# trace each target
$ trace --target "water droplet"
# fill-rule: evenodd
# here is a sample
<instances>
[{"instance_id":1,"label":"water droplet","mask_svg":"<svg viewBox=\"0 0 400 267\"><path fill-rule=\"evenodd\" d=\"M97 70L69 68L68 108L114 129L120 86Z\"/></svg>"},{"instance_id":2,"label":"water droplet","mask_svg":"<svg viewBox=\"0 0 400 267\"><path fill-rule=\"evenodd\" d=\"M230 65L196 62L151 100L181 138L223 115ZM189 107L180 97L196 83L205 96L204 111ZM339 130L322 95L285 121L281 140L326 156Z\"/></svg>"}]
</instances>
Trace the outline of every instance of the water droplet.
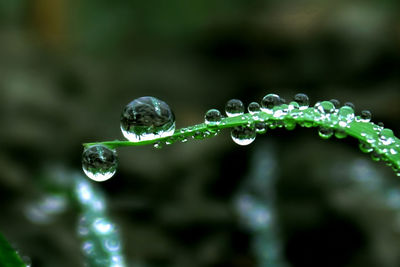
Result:
<instances>
[{"instance_id":1,"label":"water droplet","mask_svg":"<svg viewBox=\"0 0 400 267\"><path fill-rule=\"evenodd\" d=\"M232 117L242 115L244 112L244 106L241 100L237 99L232 99L228 101L225 106L225 111L228 117Z\"/></svg>"},{"instance_id":2,"label":"water droplet","mask_svg":"<svg viewBox=\"0 0 400 267\"><path fill-rule=\"evenodd\" d=\"M343 105L346 106L347 106L353 109L354 111L355 109L355 105L351 102L347 102Z\"/></svg>"},{"instance_id":3,"label":"water droplet","mask_svg":"<svg viewBox=\"0 0 400 267\"><path fill-rule=\"evenodd\" d=\"M360 121L363 122L369 122L371 119L372 115L370 111L368 110L363 110L362 112L361 110Z\"/></svg>"},{"instance_id":4,"label":"water droplet","mask_svg":"<svg viewBox=\"0 0 400 267\"><path fill-rule=\"evenodd\" d=\"M346 134L345 130L341 129L337 129L336 131L335 129L335 137L339 139L342 139L347 137L347 132Z\"/></svg>"},{"instance_id":5,"label":"water droplet","mask_svg":"<svg viewBox=\"0 0 400 267\"><path fill-rule=\"evenodd\" d=\"M331 99L330 101L335 107L337 110L340 106L340 101L336 99Z\"/></svg>"},{"instance_id":6,"label":"water droplet","mask_svg":"<svg viewBox=\"0 0 400 267\"><path fill-rule=\"evenodd\" d=\"M216 126L216 125L220 124L222 115L221 114L219 110L215 109L211 109L207 111L204 118L205 118L205 124L212 126Z\"/></svg>"},{"instance_id":7,"label":"water droplet","mask_svg":"<svg viewBox=\"0 0 400 267\"><path fill-rule=\"evenodd\" d=\"M352 122L355 116L354 115L354 111L351 107L347 106L344 106L339 109L338 116L339 122L339 126L344 128L349 126L347 125Z\"/></svg>"},{"instance_id":8,"label":"water droplet","mask_svg":"<svg viewBox=\"0 0 400 267\"><path fill-rule=\"evenodd\" d=\"M359 145L360 150L365 153L369 153L373 151L373 149L370 144L361 141Z\"/></svg>"},{"instance_id":9,"label":"water droplet","mask_svg":"<svg viewBox=\"0 0 400 267\"><path fill-rule=\"evenodd\" d=\"M161 149L163 146L162 142L159 141L154 144L154 148L159 149Z\"/></svg>"},{"instance_id":10,"label":"water droplet","mask_svg":"<svg viewBox=\"0 0 400 267\"><path fill-rule=\"evenodd\" d=\"M395 142L394 135L392 130L387 128L383 128L385 129L382 129L379 135L380 141L381 141L383 145L390 145L394 143Z\"/></svg>"},{"instance_id":11,"label":"water droplet","mask_svg":"<svg viewBox=\"0 0 400 267\"><path fill-rule=\"evenodd\" d=\"M374 161L380 161L381 159L381 155L375 151L374 150L371 154L371 159Z\"/></svg>"},{"instance_id":12,"label":"water droplet","mask_svg":"<svg viewBox=\"0 0 400 267\"><path fill-rule=\"evenodd\" d=\"M378 122L377 126L378 124L378 126L383 128L384 127L384 123L382 122Z\"/></svg>"},{"instance_id":13,"label":"water droplet","mask_svg":"<svg viewBox=\"0 0 400 267\"><path fill-rule=\"evenodd\" d=\"M284 125L287 130L294 130L296 126L296 121L291 118L288 118L283 120Z\"/></svg>"},{"instance_id":14,"label":"water droplet","mask_svg":"<svg viewBox=\"0 0 400 267\"><path fill-rule=\"evenodd\" d=\"M100 234L108 234L112 232L114 228L112 224L105 219L103 218L97 218L93 223L94 229Z\"/></svg>"},{"instance_id":15,"label":"water droplet","mask_svg":"<svg viewBox=\"0 0 400 267\"><path fill-rule=\"evenodd\" d=\"M104 241L104 245L107 250L112 252L119 251L121 247L121 245L118 236L114 235L109 237Z\"/></svg>"},{"instance_id":16,"label":"water droplet","mask_svg":"<svg viewBox=\"0 0 400 267\"><path fill-rule=\"evenodd\" d=\"M255 129L256 133L261 134L262 134L266 133L267 129L267 127L266 123L262 122L256 122L255 125Z\"/></svg>"},{"instance_id":17,"label":"water droplet","mask_svg":"<svg viewBox=\"0 0 400 267\"><path fill-rule=\"evenodd\" d=\"M278 95L274 94L269 94L265 96L264 97L261 102L261 110L269 114L271 114L273 113L272 109L280 104L281 104L280 98Z\"/></svg>"},{"instance_id":18,"label":"water droplet","mask_svg":"<svg viewBox=\"0 0 400 267\"><path fill-rule=\"evenodd\" d=\"M236 126L238 127L234 127L231 131L231 136L234 142L240 145L248 145L254 141L256 137L256 131L254 126L252 127L251 125L250 127L246 126Z\"/></svg>"},{"instance_id":19,"label":"water droplet","mask_svg":"<svg viewBox=\"0 0 400 267\"><path fill-rule=\"evenodd\" d=\"M248 106L248 112L253 115L258 113L259 111L260 113L260 105L256 102L251 102Z\"/></svg>"},{"instance_id":20,"label":"water droplet","mask_svg":"<svg viewBox=\"0 0 400 267\"><path fill-rule=\"evenodd\" d=\"M299 108L300 110L304 110L304 109L308 108L309 104L309 99L307 95L302 93L300 93L295 95L294 100L295 101L299 104Z\"/></svg>"},{"instance_id":21,"label":"water droplet","mask_svg":"<svg viewBox=\"0 0 400 267\"><path fill-rule=\"evenodd\" d=\"M316 110L323 114L331 114L335 112L335 107L333 103L329 101L324 101L320 102L317 102L314 107Z\"/></svg>"},{"instance_id":22,"label":"water droplet","mask_svg":"<svg viewBox=\"0 0 400 267\"><path fill-rule=\"evenodd\" d=\"M98 182L107 180L111 178L116 172L117 167L118 163L116 151L109 148L103 145L99 144L85 148L82 157L82 167L85 174L91 179Z\"/></svg>"},{"instance_id":23,"label":"water droplet","mask_svg":"<svg viewBox=\"0 0 400 267\"><path fill-rule=\"evenodd\" d=\"M147 140L151 140L156 138L169 136L173 134L175 130L175 118L174 114L168 105L164 102L154 97L147 96L138 98L129 103L124 109L121 116L121 121L120 128L125 138L132 142L137 142Z\"/></svg>"},{"instance_id":24,"label":"water droplet","mask_svg":"<svg viewBox=\"0 0 400 267\"><path fill-rule=\"evenodd\" d=\"M320 127L318 133L319 131L319 136L324 139L326 139L330 138L333 134L333 129L322 127Z\"/></svg>"}]
</instances>

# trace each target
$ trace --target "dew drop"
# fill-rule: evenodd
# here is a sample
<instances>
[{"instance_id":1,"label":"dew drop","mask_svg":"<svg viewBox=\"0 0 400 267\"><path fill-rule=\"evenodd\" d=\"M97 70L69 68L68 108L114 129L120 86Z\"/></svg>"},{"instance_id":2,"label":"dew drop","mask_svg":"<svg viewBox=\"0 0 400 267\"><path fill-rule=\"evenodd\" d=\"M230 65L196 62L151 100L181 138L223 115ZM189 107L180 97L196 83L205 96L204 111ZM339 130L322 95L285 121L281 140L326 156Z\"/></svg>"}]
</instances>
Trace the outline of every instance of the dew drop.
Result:
<instances>
[{"instance_id":1,"label":"dew drop","mask_svg":"<svg viewBox=\"0 0 400 267\"><path fill-rule=\"evenodd\" d=\"M267 127L266 123L262 122L256 122L255 125L255 129L256 133L261 134L262 134L266 133L267 129Z\"/></svg>"},{"instance_id":2,"label":"dew drop","mask_svg":"<svg viewBox=\"0 0 400 267\"><path fill-rule=\"evenodd\" d=\"M339 122L339 126L344 128L349 126L347 125L352 122L355 116L354 115L354 111L351 107L347 106L344 106L339 109L338 116Z\"/></svg>"},{"instance_id":3,"label":"dew drop","mask_svg":"<svg viewBox=\"0 0 400 267\"><path fill-rule=\"evenodd\" d=\"M169 136L173 134L175 130L175 118L174 114L168 105L164 102L154 97L146 96L135 99L124 108L121 117L121 121L120 128L125 138L132 142L137 142L147 140L151 140L156 138Z\"/></svg>"},{"instance_id":4,"label":"dew drop","mask_svg":"<svg viewBox=\"0 0 400 267\"><path fill-rule=\"evenodd\" d=\"M381 156L380 154L375 151L374 150L371 154L371 159L374 161L380 161L382 157Z\"/></svg>"},{"instance_id":5,"label":"dew drop","mask_svg":"<svg viewBox=\"0 0 400 267\"><path fill-rule=\"evenodd\" d=\"M371 119L372 115L370 111L368 110L363 110L362 112L361 110L360 121L363 122L369 122Z\"/></svg>"},{"instance_id":6,"label":"dew drop","mask_svg":"<svg viewBox=\"0 0 400 267\"><path fill-rule=\"evenodd\" d=\"M331 99L330 101L335 107L337 110L340 106L340 101L336 99Z\"/></svg>"},{"instance_id":7,"label":"dew drop","mask_svg":"<svg viewBox=\"0 0 400 267\"><path fill-rule=\"evenodd\" d=\"M370 144L361 141L359 145L360 150L364 153L369 153L373 151L373 149Z\"/></svg>"},{"instance_id":8,"label":"dew drop","mask_svg":"<svg viewBox=\"0 0 400 267\"><path fill-rule=\"evenodd\" d=\"M393 131L391 129L385 128L386 129L382 129L379 135L379 138L383 145L390 145L394 143L395 141Z\"/></svg>"},{"instance_id":9,"label":"dew drop","mask_svg":"<svg viewBox=\"0 0 400 267\"><path fill-rule=\"evenodd\" d=\"M256 137L256 131L254 126L235 126L231 131L231 136L233 141L238 144L243 146L248 145L254 141Z\"/></svg>"},{"instance_id":10,"label":"dew drop","mask_svg":"<svg viewBox=\"0 0 400 267\"><path fill-rule=\"evenodd\" d=\"M117 155L116 151L109 148L103 145L99 144L98 145L94 145L84 149L82 156L82 167L85 174L91 179L99 182L107 180L111 178L116 172L117 167L118 163Z\"/></svg>"},{"instance_id":11,"label":"dew drop","mask_svg":"<svg viewBox=\"0 0 400 267\"><path fill-rule=\"evenodd\" d=\"M347 132L346 134L345 130L341 129L339 129L335 130L335 134L334 132L336 138L341 139L346 138L347 136Z\"/></svg>"},{"instance_id":12,"label":"dew drop","mask_svg":"<svg viewBox=\"0 0 400 267\"><path fill-rule=\"evenodd\" d=\"M275 94L268 94L262 99L261 104L261 110L269 114L271 114L273 113L272 109L282 103L279 96Z\"/></svg>"},{"instance_id":13,"label":"dew drop","mask_svg":"<svg viewBox=\"0 0 400 267\"><path fill-rule=\"evenodd\" d=\"M244 112L244 106L241 100L237 99L232 99L228 101L225 106L225 111L228 117L232 117L242 115Z\"/></svg>"},{"instance_id":14,"label":"dew drop","mask_svg":"<svg viewBox=\"0 0 400 267\"><path fill-rule=\"evenodd\" d=\"M258 114L256 113L260 112L260 107L259 103L255 102L251 102L248 106L248 112L253 115Z\"/></svg>"},{"instance_id":15,"label":"dew drop","mask_svg":"<svg viewBox=\"0 0 400 267\"><path fill-rule=\"evenodd\" d=\"M326 139L330 138L333 134L333 129L322 127L320 127L318 132L320 137L324 139Z\"/></svg>"},{"instance_id":16,"label":"dew drop","mask_svg":"<svg viewBox=\"0 0 400 267\"><path fill-rule=\"evenodd\" d=\"M296 101L298 103L299 107L300 110L304 110L304 109L308 108L309 104L309 97L305 94L301 93L294 95L294 101Z\"/></svg>"},{"instance_id":17,"label":"dew drop","mask_svg":"<svg viewBox=\"0 0 400 267\"><path fill-rule=\"evenodd\" d=\"M103 235L111 233L114 229L114 227L110 222L103 218L97 218L93 223L94 228L98 233Z\"/></svg>"},{"instance_id":18,"label":"dew drop","mask_svg":"<svg viewBox=\"0 0 400 267\"><path fill-rule=\"evenodd\" d=\"M216 125L220 124L222 115L221 114L219 110L215 109L211 109L207 111L204 117L205 119L205 124L212 126L216 126Z\"/></svg>"},{"instance_id":19,"label":"dew drop","mask_svg":"<svg viewBox=\"0 0 400 267\"><path fill-rule=\"evenodd\" d=\"M351 102L347 102L343 105L346 106L351 107L354 111L355 109L355 105Z\"/></svg>"},{"instance_id":20,"label":"dew drop","mask_svg":"<svg viewBox=\"0 0 400 267\"><path fill-rule=\"evenodd\" d=\"M323 114L331 114L335 112L335 107L333 103L329 101L324 101L320 102L317 102L314 107L316 110Z\"/></svg>"}]
</instances>

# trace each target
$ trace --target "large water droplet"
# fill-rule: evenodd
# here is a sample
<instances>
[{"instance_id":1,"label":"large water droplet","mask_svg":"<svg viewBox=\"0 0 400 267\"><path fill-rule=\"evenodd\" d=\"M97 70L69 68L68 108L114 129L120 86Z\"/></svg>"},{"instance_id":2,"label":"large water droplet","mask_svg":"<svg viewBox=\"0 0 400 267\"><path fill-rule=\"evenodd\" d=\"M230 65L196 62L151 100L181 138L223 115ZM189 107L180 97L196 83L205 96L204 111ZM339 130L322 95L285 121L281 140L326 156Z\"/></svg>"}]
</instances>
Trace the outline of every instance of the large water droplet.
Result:
<instances>
[{"instance_id":1,"label":"large water droplet","mask_svg":"<svg viewBox=\"0 0 400 267\"><path fill-rule=\"evenodd\" d=\"M299 108L300 110L304 110L304 109L308 108L309 104L309 99L307 95L302 93L300 93L295 95L294 100L299 104Z\"/></svg>"},{"instance_id":2,"label":"large water droplet","mask_svg":"<svg viewBox=\"0 0 400 267\"><path fill-rule=\"evenodd\" d=\"M267 113L271 114L273 113L272 109L276 106L280 105L281 103L280 97L278 95L274 94L268 94L262 99L261 104L261 110Z\"/></svg>"},{"instance_id":3,"label":"large water droplet","mask_svg":"<svg viewBox=\"0 0 400 267\"><path fill-rule=\"evenodd\" d=\"M129 103L124 109L121 116L121 125L120 123L121 130L125 138L132 142L137 142L147 140L151 140L156 138L169 136L173 134L175 130L175 118L174 114L168 105L164 102L154 97L147 96L138 98Z\"/></svg>"},{"instance_id":4,"label":"large water droplet","mask_svg":"<svg viewBox=\"0 0 400 267\"><path fill-rule=\"evenodd\" d=\"M205 118L205 124L212 126L218 125L221 121L221 118L222 116L219 110L215 109L211 109L207 111L204 118Z\"/></svg>"},{"instance_id":5,"label":"large water droplet","mask_svg":"<svg viewBox=\"0 0 400 267\"><path fill-rule=\"evenodd\" d=\"M84 149L82 157L82 166L83 170L88 177L93 180L98 182L107 180L111 178L115 174L117 167L118 162L117 155L116 151L109 148L103 145L94 145Z\"/></svg>"},{"instance_id":6,"label":"large water droplet","mask_svg":"<svg viewBox=\"0 0 400 267\"><path fill-rule=\"evenodd\" d=\"M260 105L256 102L251 102L248 106L248 110L250 114L254 115L258 113L259 111L260 113Z\"/></svg>"},{"instance_id":7,"label":"large water droplet","mask_svg":"<svg viewBox=\"0 0 400 267\"><path fill-rule=\"evenodd\" d=\"M339 122L339 126L344 128L349 126L347 125L352 122L355 116L354 115L354 111L351 107L347 106L344 106L339 109L338 116Z\"/></svg>"},{"instance_id":8,"label":"large water droplet","mask_svg":"<svg viewBox=\"0 0 400 267\"><path fill-rule=\"evenodd\" d=\"M244 112L244 106L241 100L237 99L232 99L228 101L225 106L225 111L228 117L232 117L242 115Z\"/></svg>"},{"instance_id":9,"label":"large water droplet","mask_svg":"<svg viewBox=\"0 0 400 267\"><path fill-rule=\"evenodd\" d=\"M256 137L256 131L254 126L236 126L238 127L234 127L231 132L231 136L234 142L240 145L248 145L254 141Z\"/></svg>"},{"instance_id":10,"label":"large water droplet","mask_svg":"<svg viewBox=\"0 0 400 267\"><path fill-rule=\"evenodd\" d=\"M373 151L373 149L371 145L365 142L361 141L360 140L359 146L360 150L364 153L369 153Z\"/></svg>"}]
</instances>

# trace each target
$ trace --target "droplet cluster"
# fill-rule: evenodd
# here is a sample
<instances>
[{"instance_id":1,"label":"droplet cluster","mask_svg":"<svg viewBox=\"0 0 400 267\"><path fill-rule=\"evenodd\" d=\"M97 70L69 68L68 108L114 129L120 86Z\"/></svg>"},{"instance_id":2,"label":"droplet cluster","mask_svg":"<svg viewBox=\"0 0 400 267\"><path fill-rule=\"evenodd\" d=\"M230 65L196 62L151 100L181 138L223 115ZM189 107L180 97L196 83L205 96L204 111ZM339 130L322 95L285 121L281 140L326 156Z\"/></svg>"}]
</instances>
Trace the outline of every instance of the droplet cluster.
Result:
<instances>
[{"instance_id":1,"label":"droplet cluster","mask_svg":"<svg viewBox=\"0 0 400 267\"><path fill-rule=\"evenodd\" d=\"M141 97L130 102L124 109L121 116L121 129L124 136L131 142L138 142L158 139L153 142L156 149L178 142L186 142L191 139L203 139L216 136L222 128L230 128L232 141L240 145L250 145L255 139L257 134L264 134L269 129L284 128L292 131L297 125L308 128L317 127L319 136L324 139L328 139L334 136L339 139L346 138L349 134L360 139L360 149L364 152L369 152L374 160L382 160L392 163L395 155L398 160L392 166L400 174L400 156L396 156L400 150L398 140L391 130L384 128L383 124L375 124L371 122L371 112L367 110L361 111L360 115L355 115L355 107L353 103L347 101L342 107L338 100L321 101L310 106L309 98L306 94L300 93L295 95L292 101L288 102L277 94L271 93L264 96L260 102L252 102L248 104L247 109L248 113L245 113L245 106L240 99L230 99L225 105L225 118L218 109L209 109L204 116L204 123L175 131L175 115L165 102L153 97ZM109 179L116 171L117 159L115 151L103 145L95 145L85 149L82 162L85 173L93 180L102 181ZM361 134L353 132L352 127L365 130Z\"/></svg>"}]
</instances>

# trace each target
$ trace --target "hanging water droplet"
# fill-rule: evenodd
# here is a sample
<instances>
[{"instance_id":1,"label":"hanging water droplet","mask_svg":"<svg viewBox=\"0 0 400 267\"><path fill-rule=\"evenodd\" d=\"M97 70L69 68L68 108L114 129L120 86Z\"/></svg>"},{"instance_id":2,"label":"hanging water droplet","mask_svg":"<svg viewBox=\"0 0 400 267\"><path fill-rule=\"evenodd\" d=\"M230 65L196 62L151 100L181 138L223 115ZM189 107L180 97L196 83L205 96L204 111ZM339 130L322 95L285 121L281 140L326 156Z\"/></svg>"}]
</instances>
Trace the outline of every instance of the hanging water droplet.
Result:
<instances>
[{"instance_id":1,"label":"hanging water droplet","mask_svg":"<svg viewBox=\"0 0 400 267\"><path fill-rule=\"evenodd\" d=\"M374 150L371 154L371 159L374 161L380 161L382 157L381 156L380 154L375 151Z\"/></svg>"},{"instance_id":2,"label":"hanging water droplet","mask_svg":"<svg viewBox=\"0 0 400 267\"><path fill-rule=\"evenodd\" d=\"M231 131L231 136L234 142L240 145L248 145L254 141L256 137L256 131L254 126L249 126L251 127L245 126L235 126Z\"/></svg>"},{"instance_id":3,"label":"hanging water droplet","mask_svg":"<svg viewBox=\"0 0 400 267\"><path fill-rule=\"evenodd\" d=\"M253 115L254 115L260 112L260 105L256 102L251 102L248 106L248 112Z\"/></svg>"},{"instance_id":4,"label":"hanging water droplet","mask_svg":"<svg viewBox=\"0 0 400 267\"><path fill-rule=\"evenodd\" d=\"M159 141L154 144L154 148L159 149L161 149L163 146L162 142Z\"/></svg>"},{"instance_id":5,"label":"hanging water droplet","mask_svg":"<svg viewBox=\"0 0 400 267\"><path fill-rule=\"evenodd\" d=\"M379 138L383 145L390 145L394 143L395 142L394 135L392 130L387 128L383 128L385 129L382 129L379 135Z\"/></svg>"},{"instance_id":6,"label":"hanging water droplet","mask_svg":"<svg viewBox=\"0 0 400 267\"><path fill-rule=\"evenodd\" d=\"M284 126L287 130L294 130L296 126L296 121L291 118L287 118L283 120Z\"/></svg>"},{"instance_id":7,"label":"hanging water droplet","mask_svg":"<svg viewBox=\"0 0 400 267\"><path fill-rule=\"evenodd\" d=\"M335 112L335 107L333 103L329 101L324 101L320 102L317 102L314 107L314 108L322 114L331 114Z\"/></svg>"},{"instance_id":8,"label":"hanging water droplet","mask_svg":"<svg viewBox=\"0 0 400 267\"><path fill-rule=\"evenodd\" d=\"M361 141L360 140L359 146L360 150L364 153L369 153L373 151L373 149L371 145L365 142Z\"/></svg>"},{"instance_id":9,"label":"hanging water droplet","mask_svg":"<svg viewBox=\"0 0 400 267\"><path fill-rule=\"evenodd\" d=\"M340 108L340 101L336 99L331 99L330 102L334 105L336 109Z\"/></svg>"},{"instance_id":10,"label":"hanging water droplet","mask_svg":"<svg viewBox=\"0 0 400 267\"><path fill-rule=\"evenodd\" d=\"M365 122L369 122L371 119L372 115L370 111L368 110L363 110L362 112L361 110L360 120L358 121Z\"/></svg>"},{"instance_id":11,"label":"hanging water droplet","mask_svg":"<svg viewBox=\"0 0 400 267\"><path fill-rule=\"evenodd\" d=\"M107 180L111 178L116 172L117 166L117 155L116 151L109 148L103 145L97 144L84 149L82 156L82 167L85 174L91 179L98 182Z\"/></svg>"},{"instance_id":12,"label":"hanging water droplet","mask_svg":"<svg viewBox=\"0 0 400 267\"><path fill-rule=\"evenodd\" d=\"M255 129L256 133L261 134L262 134L266 133L267 129L267 127L266 123L262 122L256 122L255 125Z\"/></svg>"},{"instance_id":13,"label":"hanging water droplet","mask_svg":"<svg viewBox=\"0 0 400 267\"><path fill-rule=\"evenodd\" d=\"M154 97L147 96L138 98L129 103L124 109L121 116L121 125L120 123L121 130L125 138L132 142L137 142L147 140L151 140L160 137L164 137L172 135L175 130L175 117L169 106L164 102Z\"/></svg>"},{"instance_id":14,"label":"hanging water droplet","mask_svg":"<svg viewBox=\"0 0 400 267\"><path fill-rule=\"evenodd\" d=\"M216 126L216 125L220 124L222 115L221 114L219 110L215 109L211 109L207 111L204 118L205 118L205 124L212 126Z\"/></svg>"},{"instance_id":15,"label":"hanging water droplet","mask_svg":"<svg viewBox=\"0 0 400 267\"><path fill-rule=\"evenodd\" d=\"M304 110L304 109L308 108L309 104L309 99L307 95L302 93L300 93L295 95L294 100L295 101L298 103L299 107L300 110Z\"/></svg>"},{"instance_id":16,"label":"hanging water droplet","mask_svg":"<svg viewBox=\"0 0 400 267\"><path fill-rule=\"evenodd\" d=\"M272 109L280 104L281 104L280 98L278 95L274 94L268 94L262 99L261 104L261 110L269 114L271 114L273 113Z\"/></svg>"},{"instance_id":17,"label":"hanging water droplet","mask_svg":"<svg viewBox=\"0 0 400 267\"><path fill-rule=\"evenodd\" d=\"M339 109L338 116L339 122L339 126L344 128L347 127L353 121L354 117L354 111L351 107L347 106L344 106Z\"/></svg>"},{"instance_id":18,"label":"hanging water droplet","mask_svg":"<svg viewBox=\"0 0 400 267\"><path fill-rule=\"evenodd\" d=\"M347 132L346 134L345 130L341 129L339 129L335 130L335 134L334 132L336 138L341 139L346 138L347 136Z\"/></svg>"},{"instance_id":19,"label":"hanging water droplet","mask_svg":"<svg viewBox=\"0 0 400 267\"><path fill-rule=\"evenodd\" d=\"M322 127L320 127L318 133L319 131L319 136L324 139L326 139L330 138L333 134L333 129Z\"/></svg>"},{"instance_id":20,"label":"hanging water droplet","mask_svg":"<svg viewBox=\"0 0 400 267\"><path fill-rule=\"evenodd\" d=\"M225 111L228 117L232 117L242 115L244 112L244 106L241 100L237 99L232 99L228 101L225 106Z\"/></svg>"}]
</instances>

